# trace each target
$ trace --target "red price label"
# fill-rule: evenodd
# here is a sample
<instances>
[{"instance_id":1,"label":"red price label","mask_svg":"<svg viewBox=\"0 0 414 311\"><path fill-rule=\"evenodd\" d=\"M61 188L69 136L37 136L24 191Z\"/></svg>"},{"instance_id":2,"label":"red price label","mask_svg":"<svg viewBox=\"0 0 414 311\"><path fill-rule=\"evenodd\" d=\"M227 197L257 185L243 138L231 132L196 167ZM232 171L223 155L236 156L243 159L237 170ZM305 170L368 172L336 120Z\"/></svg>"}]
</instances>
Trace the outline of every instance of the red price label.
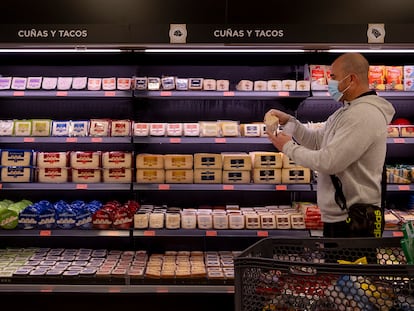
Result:
<instances>
[{"instance_id":1,"label":"red price label","mask_svg":"<svg viewBox=\"0 0 414 311\"><path fill-rule=\"evenodd\" d=\"M51 231L49 230L41 230L39 233L40 236L51 236Z\"/></svg>"},{"instance_id":2,"label":"red price label","mask_svg":"<svg viewBox=\"0 0 414 311\"><path fill-rule=\"evenodd\" d=\"M398 190L403 191L408 191L410 190L410 186L408 185L399 185L398 188Z\"/></svg>"},{"instance_id":3,"label":"red price label","mask_svg":"<svg viewBox=\"0 0 414 311\"><path fill-rule=\"evenodd\" d=\"M223 185L223 190L234 190L234 185Z\"/></svg>"},{"instance_id":4,"label":"red price label","mask_svg":"<svg viewBox=\"0 0 414 311\"><path fill-rule=\"evenodd\" d=\"M226 143L226 138L216 138L215 141L215 143Z\"/></svg>"},{"instance_id":5,"label":"red price label","mask_svg":"<svg viewBox=\"0 0 414 311\"><path fill-rule=\"evenodd\" d=\"M79 140L75 137L68 137L67 139L66 137L66 142L71 143L75 143Z\"/></svg>"},{"instance_id":6,"label":"red price label","mask_svg":"<svg viewBox=\"0 0 414 311\"><path fill-rule=\"evenodd\" d=\"M235 93L232 91L225 91L227 92L223 92L223 96L227 96L232 97L230 96L235 96Z\"/></svg>"},{"instance_id":7,"label":"red price label","mask_svg":"<svg viewBox=\"0 0 414 311\"><path fill-rule=\"evenodd\" d=\"M68 92L66 91L58 91L56 94L56 96L60 96L65 97L63 96L68 96Z\"/></svg>"},{"instance_id":8,"label":"red price label","mask_svg":"<svg viewBox=\"0 0 414 311\"><path fill-rule=\"evenodd\" d=\"M260 237L268 237L268 231L257 231L257 236Z\"/></svg>"},{"instance_id":9,"label":"red price label","mask_svg":"<svg viewBox=\"0 0 414 311\"><path fill-rule=\"evenodd\" d=\"M207 230L206 232L206 236L212 237L216 237L217 235L217 231Z\"/></svg>"},{"instance_id":10,"label":"red price label","mask_svg":"<svg viewBox=\"0 0 414 311\"><path fill-rule=\"evenodd\" d=\"M88 189L88 185L86 184L77 184L76 187L76 189L85 190L83 189Z\"/></svg>"},{"instance_id":11,"label":"red price label","mask_svg":"<svg viewBox=\"0 0 414 311\"><path fill-rule=\"evenodd\" d=\"M181 143L181 138L170 138L170 143Z\"/></svg>"},{"instance_id":12,"label":"red price label","mask_svg":"<svg viewBox=\"0 0 414 311\"><path fill-rule=\"evenodd\" d=\"M13 96L24 96L25 94L25 92L23 91L14 91L13 94Z\"/></svg>"},{"instance_id":13,"label":"red price label","mask_svg":"<svg viewBox=\"0 0 414 311\"><path fill-rule=\"evenodd\" d=\"M160 184L158 187L159 190L170 190L170 185L168 184Z\"/></svg>"},{"instance_id":14,"label":"red price label","mask_svg":"<svg viewBox=\"0 0 414 311\"><path fill-rule=\"evenodd\" d=\"M395 231L391 234L395 237L403 237L403 232L401 231Z\"/></svg>"},{"instance_id":15,"label":"red price label","mask_svg":"<svg viewBox=\"0 0 414 311\"><path fill-rule=\"evenodd\" d=\"M33 137L25 137L23 140L24 142L31 143L35 141L35 138Z\"/></svg>"},{"instance_id":16,"label":"red price label","mask_svg":"<svg viewBox=\"0 0 414 311\"><path fill-rule=\"evenodd\" d=\"M286 92L278 92L278 96L289 96L290 94L288 91Z\"/></svg>"},{"instance_id":17,"label":"red price label","mask_svg":"<svg viewBox=\"0 0 414 311\"><path fill-rule=\"evenodd\" d=\"M286 191L287 189L287 185L276 185L275 189L278 191Z\"/></svg>"},{"instance_id":18,"label":"red price label","mask_svg":"<svg viewBox=\"0 0 414 311\"><path fill-rule=\"evenodd\" d=\"M393 139L394 143L403 144L405 143L405 139L403 138L395 138Z\"/></svg>"},{"instance_id":19,"label":"red price label","mask_svg":"<svg viewBox=\"0 0 414 311\"><path fill-rule=\"evenodd\" d=\"M102 137L93 137L95 138L91 138L91 142L96 143L101 143L103 141Z\"/></svg>"},{"instance_id":20,"label":"red price label","mask_svg":"<svg viewBox=\"0 0 414 311\"><path fill-rule=\"evenodd\" d=\"M144 231L144 236L155 236L155 231L153 230L148 230Z\"/></svg>"},{"instance_id":21,"label":"red price label","mask_svg":"<svg viewBox=\"0 0 414 311\"><path fill-rule=\"evenodd\" d=\"M2 189L3 184L0 184L0 189Z\"/></svg>"},{"instance_id":22,"label":"red price label","mask_svg":"<svg viewBox=\"0 0 414 311\"><path fill-rule=\"evenodd\" d=\"M167 97L172 96L172 92L170 91L162 91L161 93L160 91L160 96L164 96Z\"/></svg>"},{"instance_id":23,"label":"red price label","mask_svg":"<svg viewBox=\"0 0 414 311\"><path fill-rule=\"evenodd\" d=\"M116 95L115 91L106 91L104 94L105 97L114 97Z\"/></svg>"}]
</instances>

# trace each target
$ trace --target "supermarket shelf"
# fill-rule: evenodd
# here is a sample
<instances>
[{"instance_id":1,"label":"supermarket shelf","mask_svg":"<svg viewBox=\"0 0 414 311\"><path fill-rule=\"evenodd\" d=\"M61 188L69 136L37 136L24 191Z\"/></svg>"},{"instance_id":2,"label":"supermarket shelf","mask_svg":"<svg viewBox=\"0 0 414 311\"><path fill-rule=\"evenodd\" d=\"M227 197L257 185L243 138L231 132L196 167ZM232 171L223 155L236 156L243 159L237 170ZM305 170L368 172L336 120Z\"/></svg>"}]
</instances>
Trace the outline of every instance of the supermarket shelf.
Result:
<instances>
[{"instance_id":1,"label":"supermarket shelf","mask_svg":"<svg viewBox=\"0 0 414 311\"><path fill-rule=\"evenodd\" d=\"M414 184L387 184L387 191L391 192L408 191L414 191Z\"/></svg>"},{"instance_id":2,"label":"supermarket shelf","mask_svg":"<svg viewBox=\"0 0 414 311\"><path fill-rule=\"evenodd\" d=\"M72 90L67 91L59 90L11 90L2 90L0 93L0 97L21 98L19 97L32 98L57 98L55 97L64 98L73 98L92 97L99 98L128 97L132 97L132 91L98 91L78 90L80 91Z\"/></svg>"},{"instance_id":3,"label":"supermarket shelf","mask_svg":"<svg viewBox=\"0 0 414 311\"><path fill-rule=\"evenodd\" d=\"M268 145L270 143L267 137L254 137L256 138L248 137L153 137L155 136L147 137L149 136L142 137L135 136L133 139L133 143L138 144L170 144L174 143L191 144L264 144Z\"/></svg>"},{"instance_id":4,"label":"supermarket shelf","mask_svg":"<svg viewBox=\"0 0 414 311\"><path fill-rule=\"evenodd\" d=\"M387 138L387 144L414 144L414 137L389 137L391 138Z\"/></svg>"},{"instance_id":5,"label":"supermarket shelf","mask_svg":"<svg viewBox=\"0 0 414 311\"><path fill-rule=\"evenodd\" d=\"M37 137L27 136L23 137L15 136L2 136L0 139L0 143L23 143L21 144L28 143L60 143L64 144L71 143L76 143L85 144L94 143L117 144L131 144L131 137L128 136L124 137L89 137L91 136L85 137L57 137L53 136L43 137Z\"/></svg>"},{"instance_id":6,"label":"supermarket shelf","mask_svg":"<svg viewBox=\"0 0 414 311\"><path fill-rule=\"evenodd\" d=\"M414 92L412 91L377 91L377 94L382 97L389 99L396 98L414 98ZM332 99L329 94L328 91L312 91L311 94L311 98L316 99L327 99L332 100Z\"/></svg>"},{"instance_id":7,"label":"supermarket shelf","mask_svg":"<svg viewBox=\"0 0 414 311\"><path fill-rule=\"evenodd\" d=\"M44 236L53 237L129 237L131 233L130 230L117 230L113 229L109 230L80 229L13 229L11 230L0 230L0 237L46 237Z\"/></svg>"},{"instance_id":8,"label":"supermarket shelf","mask_svg":"<svg viewBox=\"0 0 414 311\"><path fill-rule=\"evenodd\" d=\"M3 190L58 190L105 190L118 191L123 190L127 191L131 190L131 183L0 183L0 189Z\"/></svg>"},{"instance_id":9,"label":"supermarket shelf","mask_svg":"<svg viewBox=\"0 0 414 311\"><path fill-rule=\"evenodd\" d=\"M221 191L225 190L236 191L313 191L312 184L147 184L133 183L133 190L161 190L166 191L170 190L174 191L181 190L192 191L190 190L197 191L199 190L204 191Z\"/></svg>"},{"instance_id":10,"label":"supermarket shelf","mask_svg":"<svg viewBox=\"0 0 414 311\"><path fill-rule=\"evenodd\" d=\"M311 92L305 91L223 91L155 91L135 91L134 96L138 98L172 99L170 98L179 99L245 99L252 100L250 99L262 100L280 98L305 98L309 96Z\"/></svg>"},{"instance_id":11,"label":"supermarket shelf","mask_svg":"<svg viewBox=\"0 0 414 311\"><path fill-rule=\"evenodd\" d=\"M111 285L78 284L74 285L62 284L5 284L4 281L0 287L0 292L7 292L14 293L18 292L25 293L105 293L109 294L130 293L154 293L158 294L179 293L201 293L205 294L212 293L223 293L234 294L234 285L198 285L194 284L188 285Z\"/></svg>"}]
</instances>

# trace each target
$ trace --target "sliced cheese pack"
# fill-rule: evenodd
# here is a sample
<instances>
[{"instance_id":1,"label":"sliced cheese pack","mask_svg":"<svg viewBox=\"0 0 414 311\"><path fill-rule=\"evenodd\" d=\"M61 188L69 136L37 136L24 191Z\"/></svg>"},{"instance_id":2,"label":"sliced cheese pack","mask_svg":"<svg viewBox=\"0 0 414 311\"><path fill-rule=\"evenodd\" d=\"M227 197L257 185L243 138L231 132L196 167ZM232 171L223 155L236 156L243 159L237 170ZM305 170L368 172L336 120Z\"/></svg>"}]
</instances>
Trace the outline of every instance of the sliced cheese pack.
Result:
<instances>
[{"instance_id":1,"label":"sliced cheese pack","mask_svg":"<svg viewBox=\"0 0 414 311\"><path fill-rule=\"evenodd\" d=\"M14 135L17 136L30 136L32 132L32 120L14 120Z\"/></svg>"}]
</instances>

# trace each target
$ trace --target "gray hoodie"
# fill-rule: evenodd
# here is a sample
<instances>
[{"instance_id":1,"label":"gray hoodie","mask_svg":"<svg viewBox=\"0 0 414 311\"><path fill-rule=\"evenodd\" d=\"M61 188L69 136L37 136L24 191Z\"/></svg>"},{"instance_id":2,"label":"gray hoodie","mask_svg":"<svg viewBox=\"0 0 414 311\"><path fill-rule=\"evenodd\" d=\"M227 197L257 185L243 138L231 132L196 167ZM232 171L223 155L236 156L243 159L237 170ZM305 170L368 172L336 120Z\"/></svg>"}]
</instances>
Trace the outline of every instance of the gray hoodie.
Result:
<instances>
[{"instance_id":1,"label":"gray hoodie","mask_svg":"<svg viewBox=\"0 0 414 311\"><path fill-rule=\"evenodd\" d=\"M357 203L366 203L380 205L381 201L381 184L382 170L386 152L387 126L394 116L395 111L391 103L376 95L366 95L346 103L329 117L322 128L314 130L308 128L292 117L286 126L292 130L291 134L297 142L291 141L284 145L283 152L297 164L311 169L318 172L317 185L317 203L321 211L322 221L329 223L343 221L347 219L347 212L342 210L335 201L334 197L335 189L330 178L330 174L336 174L341 181L343 192L347 201L347 206Z\"/></svg>"}]
</instances>

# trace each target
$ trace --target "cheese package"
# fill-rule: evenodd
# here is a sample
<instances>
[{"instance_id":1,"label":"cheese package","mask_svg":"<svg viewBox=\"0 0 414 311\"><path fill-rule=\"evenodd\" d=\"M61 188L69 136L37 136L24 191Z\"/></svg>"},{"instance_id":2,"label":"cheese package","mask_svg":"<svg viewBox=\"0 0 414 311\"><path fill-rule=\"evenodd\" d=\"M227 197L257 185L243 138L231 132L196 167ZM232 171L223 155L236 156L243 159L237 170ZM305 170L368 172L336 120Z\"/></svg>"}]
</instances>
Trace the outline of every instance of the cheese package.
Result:
<instances>
[{"instance_id":1,"label":"cheese package","mask_svg":"<svg viewBox=\"0 0 414 311\"><path fill-rule=\"evenodd\" d=\"M72 182L77 183L97 183L101 182L101 169L93 168L82 168L76 169L78 168L72 168L71 173L72 171Z\"/></svg>"},{"instance_id":2,"label":"cheese package","mask_svg":"<svg viewBox=\"0 0 414 311\"><path fill-rule=\"evenodd\" d=\"M194 183L211 184L218 184L222 183L222 172L224 172L220 169L212 169L206 168L208 169L194 169Z\"/></svg>"},{"instance_id":3,"label":"cheese package","mask_svg":"<svg viewBox=\"0 0 414 311\"><path fill-rule=\"evenodd\" d=\"M81 120L77 121L70 121L69 135L75 137L79 137L88 136L89 134L90 121L86 120L82 121Z\"/></svg>"},{"instance_id":4,"label":"cheese package","mask_svg":"<svg viewBox=\"0 0 414 311\"><path fill-rule=\"evenodd\" d=\"M198 123L184 123L183 126L183 132L184 136L189 136L196 137L200 135L200 124Z\"/></svg>"},{"instance_id":5,"label":"cheese package","mask_svg":"<svg viewBox=\"0 0 414 311\"><path fill-rule=\"evenodd\" d=\"M282 81L280 80L271 80L267 81L267 90L270 91L281 91L282 89Z\"/></svg>"},{"instance_id":6,"label":"cheese package","mask_svg":"<svg viewBox=\"0 0 414 311\"><path fill-rule=\"evenodd\" d=\"M161 87L161 82L160 78L156 77L148 77L147 82L147 86L148 90L159 90Z\"/></svg>"},{"instance_id":7,"label":"cheese package","mask_svg":"<svg viewBox=\"0 0 414 311\"><path fill-rule=\"evenodd\" d=\"M288 213L279 213L275 215L277 229L291 229L290 216Z\"/></svg>"},{"instance_id":8,"label":"cheese package","mask_svg":"<svg viewBox=\"0 0 414 311\"><path fill-rule=\"evenodd\" d=\"M14 90L25 90L26 88L27 78L21 77L13 77L12 80L11 84L11 88Z\"/></svg>"},{"instance_id":9,"label":"cheese package","mask_svg":"<svg viewBox=\"0 0 414 311\"><path fill-rule=\"evenodd\" d=\"M136 168L157 169L163 169L164 167L164 155L157 154L141 153L136 156Z\"/></svg>"},{"instance_id":10,"label":"cheese package","mask_svg":"<svg viewBox=\"0 0 414 311\"><path fill-rule=\"evenodd\" d=\"M30 120L15 120L14 123L14 135L17 136L30 136L32 131L32 121Z\"/></svg>"},{"instance_id":11,"label":"cheese package","mask_svg":"<svg viewBox=\"0 0 414 311\"><path fill-rule=\"evenodd\" d=\"M12 136L14 132L14 121L12 120L0 120L0 136Z\"/></svg>"},{"instance_id":12,"label":"cheese package","mask_svg":"<svg viewBox=\"0 0 414 311\"><path fill-rule=\"evenodd\" d=\"M116 77L109 77L107 78L103 78L102 81L102 90L110 91L111 90L115 90L116 88Z\"/></svg>"},{"instance_id":13,"label":"cheese package","mask_svg":"<svg viewBox=\"0 0 414 311\"><path fill-rule=\"evenodd\" d=\"M310 91L310 82L306 80L300 80L296 82L296 90L299 91Z\"/></svg>"},{"instance_id":14,"label":"cheese package","mask_svg":"<svg viewBox=\"0 0 414 311\"><path fill-rule=\"evenodd\" d=\"M276 135L278 130L279 122L279 118L271 113L271 111L269 111L265 114L264 118L264 122L266 127L266 133L267 131L270 132L272 134Z\"/></svg>"},{"instance_id":15,"label":"cheese package","mask_svg":"<svg viewBox=\"0 0 414 311\"><path fill-rule=\"evenodd\" d=\"M110 136L115 137L121 137L130 136L131 134L131 126L132 122L129 120L111 120L110 132Z\"/></svg>"},{"instance_id":16,"label":"cheese package","mask_svg":"<svg viewBox=\"0 0 414 311\"><path fill-rule=\"evenodd\" d=\"M282 91L295 91L296 89L296 82L295 80L291 80L287 79L289 80L282 80Z\"/></svg>"},{"instance_id":17,"label":"cheese package","mask_svg":"<svg viewBox=\"0 0 414 311\"><path fill-rule=\"evenodd\" d=\"M400 136L403 137L414 137L414 125L401 125L400 128Z\"/></svg>"},{"instance_id":18,"label":"cheese package","mask_svg":"<svg viewBox=\"0 0 414 311\"><path fill-rule=\"evenodd\" d=\"M282 178L281 180L282 184L287 184L298 183L302 184L303 183L310 183L310 169L308 168L301 167L297 167L295 168L282 168Z\"/></svg>"},{"instance_id":19,"label":"cheese package","mask_svg":"<svg viewBox=\"0 0 414 311\"><path fill-rule=\"evenodd\" d=\"M194 169L222 169L222 155L217 153L195 153L194 156Z\"/></svg>"},{"instance_id":20,"label":"cheese package","mask_svg":"<svg viewBox=\"0 0 414 311\"><path fill-rule=\"evenodd\" d=\"M408 78L409 79L414 78L414 65L404 65L403 68L404 75L404 79Z\"/></svg>"},{"instance_id":21,"label":"cheese package","mask_svg":"<svg viewBox=\"0 0 414 311\"><path fill-rule=\"evenodd\" d=\"M40 76L38 77L29 77L27 78L26 89L31 90L39 90L41 88L42 82L42 77Z\"/></svg>"},{"instance_id":22,"label":"cheese package","mask_svg":"<svg viewBox=\"0 0 414 311\"><path fill-rule=\"evenodd\" d=\"M42 81L42 89L47 90L52 90L56 89L57 85L57 77L44 77Z\"/></svg>"},{"instance_id":23,"label":"cheese package","mask_svg":"<svg viewBox=\"0 0 414 311\"><path fill-rule=\"evenodd\" d=\"M122 151L103 151L101 155L102 165L103 168L131 168L132 166L132 152Z\"/></svg>"},{"instance_id":24,"label":"cheese package","mask_svg":"<svg viewBox=\"0 0 414 311\"><path fill-rule=\"evenodd\" d=\"M73 78L71 77L58 77L57 82L57 89L60 90L67 90L71 89Z\"/></svg>"},{"instance_id":25,"label":"cheese package","mask_svg":"<svg viewBox=\"0 0 414 311\"><path fill-rule=\"evenodd\" d=\"M404 78L404 91L414 91L414 78Z\"/></svg>"},{"instance_id":26,"label":"cheese package","mask_svg":"<svg viewBox=\"0 0 414 311\"><path fill-rule=\"evenodd\" d=\"M229 86L230 84L229 80L217 80L216 83L216 90L219 91L229 91Z\"/></svg>"},{"instance_id":27,"label":"cheese package","mask_svg":"<svg viewBox=\"0 0 414 311\"><path fill-rule=\"evenodd\" d=\"M229 137L235 137L240 136L239 126L239 122L237 121L220 121L222 120L218 121L218 124L220 128L220 136Z\"/></svg>"},{"instance_id":28,"label":"cheese package","mask_svg":"<svg viewBox=\"0 0 414 311\"><path fill-rule=\"evenodd\" d=\"M103 182L110 183L131 183L132 181L132 169L130 168L104 168L103 171Z\"/></svg>"},{"instance_id":29,"label":"cheese package","mask_svg":"<svg viewBox=\"0 0 414 311\"><path fill-rule=\"evenodd\" d=\"M4 182L11 182L15 183L22 182L31 182L33 181L34 171L33 167L27 166L2 166L1 169L1 181Z\"/></svg>"},{"instance_id":30,"label":"cheese package","mask_svg":"<svg viewBox=\"0 0 414 311\"><path fill-rule=\"evenodd\" d=\"M327 66L323 65L309 65L310 84L310 88L313 90L321 90L326 91L327 89L327 85L328 81L327 76L328 78L327 71Z\"/></svg>"},{"instance_id":31,"label":"cheese package","mask_svg":"<svg viewBox=\"0 0 414 311\"><path fill-rule=\"evenodd\" d=\"M282 167L285 168L291 168L302 167L298 165L292 160L284 154L282 156Z\"/></svg>"},{"instance_id":32,"label":"cheese package","mask_svg":"<svg viewBox=\"0 0 414 311\"><path fill-rule=\"evenodd\" d=\"M175 82L175 77L171 76L161 77L161 86L163 90L174 90L175 88L176 83Z\"/></svg>"},{"instance_id":33,"label":"cheese package","mask_svg":"<svg viewBox=\"0 0 414 311\"><path fill-rule=\"evenodd\" d=\"M61 121L53 120L52 123L51 135L54 136L69 136L70 132L70 121Z\"/></svg>"},{"instance_id":34,"label":"cheese package","mask_svg":"<svg viewBox=\"0 0 414 311\"><path fill-rule=\"evenodd\" d=\"M250 155L246 153L227 152L223 152L222 155L223 166L223 170L246 170L250 171L252 168L252 163Z\"/></svg>"},{"instance_id":35,"label":"cheese package","mask_svg":"<svg viewBox=\"0 0 414 311\"><path fill-rule=\"evenodd\" d=\"M267 91L267 81L257 80L258 81L254 81L254 83L253 90L256 91Z\"/></svg>"},{"instance_id":36,"label":"cheese package","mask_svg":"<svg viewBox=\"0 0 414 311\"><path fill-rule=\"evenodd\" d=\"M189 90L202 90L203 86L203 78L189 78Z\"/></svg>"},{"instance_id":37,"label":"cheese package","mask_svg":"<svg viewBox=\"0 0 414 311\"><path fill-rule=\"evenodd\" d=\"M69 168L63 167L43 167L38 169L37 177L37 181L43 183L63 183L68 182L69 178Z\"/></svg>"},{"instance_id":38,"label":"cheese package","mask_svg":"<svg viewBox=\"0 0 414 311\"><path fill-rule=\"evenodd\" d=\"M68 153L66 152L44 152L38 151L36 155L37 166L40 168L47 168L66 167L68 163Z\"/></svg>"},{"instance_id":39,"label":"cheese package","mask_svg":"<svg viewBox=\"0 0 414 311\"><path fill-rule=\"evenodd\" d=\"M164 168L167 169L192 169L193 167L193 155L191 154L168 154L164 155Z\"/></svg>"},{"instance_id":40,"label":"cheese package","mask_svg":"<svg viewBox=\"0 0 414 311\"><path fill-rule=\"evenodd\" d=\"M150 123L150 127L149 132L150 136L165 136L166 134L166 123Z\"/></svg>"},{"instance_id":41,"label":"cheese package","mask_svg":"<svg viewBox=\"0 0 414 311\"><path fill-rule=\"evenodd\" d=\"M386 136L391 137L399 137L400 135L400 128L399 126L389 125L388 124L387 131L388 135Z\"/></svg>"},{"instance_id":42,"label":"cheese package","mask_svg":"<svg viewBox=\"0 0 414 311\"><path fill-rule=\"evenodd\" d=\"M32 122L32 131L31 135L34 136L50 136L51 130L51 120L47 119L33 119Z\"/></svg>"},{"instance_id":43,"label":"cheese package","mask_svg":"<svg viewBox=\"0 0 414 311\"><path fill-rule=\"evenodd\" d=\"M182 136L183 134L183 124L181 123L167 123L166 128L167 136Z\"/></svg>"},{"instance_id":44,"label":"cheese package","mask_svg":"<svg viewBox=\"0 0 414 311\"><path fill-rule=\"evenodd\" d=\"M126 78L118 77L117 80L117 89L120 90L130 90L131 88L131 78Z\"/></svg>"},{"instance_id":45,"label":"cheese package","mask_svg":"<svg viewBox=\"0 0 414 311\"><path fill-rule=\"evenodd\" d=\"M257 137L261 136L261 128L260 124L255 124L251 123L253 124L241 124L240 128L241 134L242 136L251 137Z\"/></svg>"},{"instance_id":46,"label":"cheese package","mask_svg":"<svg viewBox=\"0 0 414 311\"><path fill-rule=\"evenodd\" d=\"M99 168L101 163L101 152L99 151L71 151L70 154L70 165L72 168L83 169L90 169Z\"/></svg>"},{"instance_id":47,"label":"cheese package","mask_svg":"<svg viewBox=\"0 0 414 311\"><path fill-rule=\"evenodd\" d=\"M249 152L249 153L252 159L253 167L254 168L282 168L283 162L283 154L279 152L272 152L258 151Z\"/></svg>"},{"instance_id":48,"label":"cheese package","mask_svg":"<svg viewBox=\"0 0 414 311\"><path fill-rule=\"evenodd\" d=\"M275 215L271 214L273 213L266 212L264 213L259 214L260 220L260 225L262 229L275 229L277 228L276 223Z\"/></svg>"},{"instance_id":49,"label":"cheese package","mask_svg":"<svg viewBox=\"0 0 414 311\"><path fill-rule=\"evenodd\" d=\"M165 170L163 169L154 169L138 168L140 169L136 169L136 182L139 183L165 183Z\"/></svg>"},{"instance_id":50,"label":"cheese package","mask_svg":"<svg viewBox=\"0 0 414 311\"><path fill-rule=\"evenodd\" d=\"M253 182L259 184L280 184L281 180L282 172L280 168L254 168L253 171Z\"/></svg>"},{"instance_id":51,"label":"cheese package","mask_svg":"<svg viewBox=\"0 0 414 311\"><path fill-rule=\"evenodd\" d=\"M91 119L90 122L89 135L92 136L97 136L101 137L105 136L109 136L111 129L110 124L111 126L111 120L107 119Z\"/></svg>"},{"instance_id":52,"label":"cheese package","mask_svg":"<svg viewBox=\"0 0 414 311\"><path fill-rule=\"evenodd\" d=\"M217 122L213 121L201 121L199 122L200 130L200 137L218 137L220 132L220 128Z\"/></svg>"},{"instance_id":53,"label":"cheese package","mask_svg":"<svg viewBox=\"0 0 414 311\"><path fill-rule=\"evenodd\" d=\"M1 161L0 165L3 166L29 166L33 165L34 157L34 151L32 150L9 149L4 149L2 150L1 151Z\"/></svg>"},{"instance_id":54,"label":"cheese package","mask_svg":"<svg viewBox=\"0 0 414 311\"><path fill-rule=\"evenodd\" d=\"M148 81L147 77L136 77L135 80L134 85L134 89L137 90L147 90Z\"/></svg>"},{"instance_id":55,"label":"cheese package","mask_svg":"<svg viewBox=\"0 0 414 311\"><path fill-rule=\"evenodd\" d=\"M189 83L187 78L176 78L176 90L179 90L184 91L188 90L188 83Z\"/></svg>"},{"instance_id":56,"label":"cheese package","mask_svg":"<svg viewBox=\"0 0 414 311\"><path fill-rule=\"evenodd\" d=\"M241 91L253 91L253 87L254 85L253 81L249 80L241 80L237 83L236 88L236 90Z\"/></svg>"},{"instance_id":57,"label":"cheese package","mask_svg":"<svg viewBox=\"0 0 414 311\"><path fill-rule=\"evenodd\" d=\"M6 90L10 89L11 85L11 83L12 77L0 77L0 90Z\"/></svg>"},{"instance_id":58,"label":"cheese package","mask_svg":"<svg viewBox=\"0 0 414 311\"><path fill-rule=\"evenodd\" d=\"M72 89L77 90L82 90L86 88L87 87L88 79L87 77L73 77L72 82Z\"/></svg>"},{"instance_id":59,"label":"cheese package","mask_svg":"<svg viewBox=\"0 0 414 311\"><path fill-rule=\"evenodd\" d=\"M372 89L382 91L386 90L385 89L385 66L383 65L370 65L369 68L368 76L369 82L369 88Z\"/></svg>"},{"instance_id":60,"label":"cheese package","mask_svg":"<svg viewBox=\"0 0 414 311\"><path fill-rule=\"evenodd\" d=\"M165 171L165 182L168 183L193 183L194 174L192 169L168 169L166 170Z\"/></svg>"},{"instance_id":61,"label":"cheese package","mask_svg":"<svg viewBox=\"0 0 414 311\"><path fill-rule=\"evenodd\" d=\"M97 91L101 90L102 80L101 78L93 78L89 77L88 80L87 85L87 89L90 91Z\"/></svg>"},{"instance_id":62,"label":"cheese package","mask_svg":"<svg viewBox=\"0 0 414 311\"><path fill-rule=\"evenodd\" d=\"M245 183L250 183L251 179L251 172L246 170L223 170L222 177L222 182L225 183L231 183L229 184L235 183L239 184L240 183L247 184Z\"/></svg>"},{"instance_id":63,"label":"cheese package","mask_svg":"<svg viewBox=\"0 0 414 311\"><path fill-rule=\"evenodd\" d=\"M212 90L216 90L217 86L217 84L216 80L212 79L204 79L203 82L203 90L210 91Z\"/></svg>"},{"instance_id":64,"label":"cheese package","mask_svg":"<svg viewBox=\"0 0 414 311\"><path fill-rule=\"evenodd\" d=\"M402 91L403 89L403 66L385 66L385 90Z\"/></svg>"},{"instance_id":65,"label":"cheese package","mask_svg":"<svg viewBox=\"0 0 414 311\"><path fill-rule=\"evenodd\" d=\"M135 122L133 124L133 135L136 136L149 136L150 123Z\"/></svg>"}]
</instances>

